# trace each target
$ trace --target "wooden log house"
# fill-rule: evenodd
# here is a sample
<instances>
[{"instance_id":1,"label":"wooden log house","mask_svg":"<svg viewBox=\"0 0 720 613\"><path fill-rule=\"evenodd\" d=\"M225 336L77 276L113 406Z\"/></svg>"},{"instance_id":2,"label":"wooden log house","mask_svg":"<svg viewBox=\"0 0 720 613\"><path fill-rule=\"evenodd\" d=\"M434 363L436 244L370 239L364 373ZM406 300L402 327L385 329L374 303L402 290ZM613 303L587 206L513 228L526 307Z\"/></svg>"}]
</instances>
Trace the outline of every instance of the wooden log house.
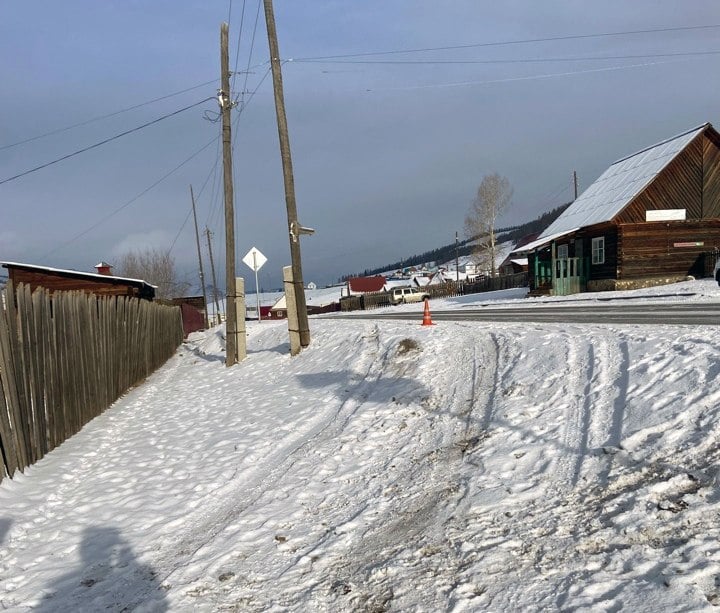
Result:
<instances>
[{"instance_id":1,"label":"wooden log house","mask_svg":"<svg viewBox=\"0 0 720 613\"><path fill-rule=\"evenodd\" d=\"M635 288L679 281L688 276L701 277L711 274L717 252L720 247L720 136L710 122L616 161L592 184L533 242L515 250L513 256L527 255L531 294L565 295L579 292Z\"/></svg>"},{"instance_id":2,"label":"wooden log house","mask_svg":"<svg viewBox=\"0 0 720 613\"><path fill-rule=\"evenodd\" d=\"M1 266L7 269L10 281L16 286L21 283L29 284L32 290L38 287L42 287L52 291L66 291L79 290L101 296L127 296L153 301L156 287L142 280L117 277L106 274L100 274L52 268L26 264L9 262L4 262ZM105 264L108 274L109 266ZM102 269L98 264L98 271Z\"/></svg>"}]
</instances>

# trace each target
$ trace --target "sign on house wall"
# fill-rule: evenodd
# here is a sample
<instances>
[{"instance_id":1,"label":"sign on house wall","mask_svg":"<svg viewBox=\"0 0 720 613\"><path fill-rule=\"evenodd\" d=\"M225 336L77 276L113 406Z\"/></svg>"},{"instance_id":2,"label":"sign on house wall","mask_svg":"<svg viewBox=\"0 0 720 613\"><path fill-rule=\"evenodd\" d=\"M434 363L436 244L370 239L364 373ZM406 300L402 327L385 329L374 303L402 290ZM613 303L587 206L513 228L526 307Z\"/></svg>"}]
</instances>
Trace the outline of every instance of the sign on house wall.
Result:
<instances>
[{"instance_id":1,"label":"sign on house wall","mask_svg":"<svg viewBox=\"0 0 720 613\"><path fill-rule=\"evenodd\" d=\"M657 221L680 221L686 219L686 209L669 209L665 210L646 210L646 221L650 222Z\"/></svg>"}]
</instances>

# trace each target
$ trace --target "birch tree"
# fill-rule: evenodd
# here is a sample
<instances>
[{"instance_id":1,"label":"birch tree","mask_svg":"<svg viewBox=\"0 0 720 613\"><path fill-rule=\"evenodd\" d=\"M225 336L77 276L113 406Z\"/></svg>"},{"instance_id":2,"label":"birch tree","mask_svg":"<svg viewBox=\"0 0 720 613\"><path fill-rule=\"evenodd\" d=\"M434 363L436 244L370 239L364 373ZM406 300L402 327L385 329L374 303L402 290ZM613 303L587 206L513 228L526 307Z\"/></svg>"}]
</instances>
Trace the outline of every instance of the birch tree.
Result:
<instances>
[{"instance_id":1,"label":"birch tree","mask_svg":"<svg viewBox=\"0 0 720 613\"><path fill-rule=\"evenodd\" d=\"M143 251L133 251L125 253L116 267L119 275L129 278L141 279L157 287L156 298L165 299L182 296L187 290L189 284L180 281L177 277L173 258L166 252L148 248Z\"/></svg>"},{"instance_id":2,"label":"birch tree","mask_svg":"<svg viewBox=\"0 0 720 613\"><path fill-rule=\"evenodd\" d=\"M484 176L479 186L475 197L465 218L465 234L467 238L475 241L473 247L473 260L478 267L486 271L492 276L496 275L497 265L496 224L498 219L509 206L512 198L513 190L509 180L495 172Z\"/></svg>"}]
</instances>

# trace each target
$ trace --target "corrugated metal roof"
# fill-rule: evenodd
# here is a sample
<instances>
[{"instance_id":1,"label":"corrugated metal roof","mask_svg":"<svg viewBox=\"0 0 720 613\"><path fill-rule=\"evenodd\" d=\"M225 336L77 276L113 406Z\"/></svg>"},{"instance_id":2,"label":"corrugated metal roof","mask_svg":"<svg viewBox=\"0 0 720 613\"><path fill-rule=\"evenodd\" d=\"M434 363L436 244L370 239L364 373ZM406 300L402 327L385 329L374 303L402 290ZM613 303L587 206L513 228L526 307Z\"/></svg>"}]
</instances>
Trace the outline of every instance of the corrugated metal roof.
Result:
<instances>
[{"instance_id":1,"label":"corrugated metal roof","mask_svg":"<svg viewBox=\"0 0 720 613\"><path fill-rule=\"evenodd\" d=\"M615 162L572 203L541 235L535 243L543 244L556 237L590 225L610 221L654 179L693 139L711 124L707 123L696 128L647 148ZM527 244L521 251L531 250Z\"/></svg>"},{"instance_id":2,"label":"corrugated metal roof","mask_svg":"<svg viewBox=\"0 0 720 613\"><path fill-rule=\"evenodd\" d=\"M511 252L511 254L520 254L527 253L547 244L556 239L578 230L577 226L576 228L572 228L566 231L562 231L554 234L549 234L536 240L519 247Z\"/></svg>"}]
</instances>

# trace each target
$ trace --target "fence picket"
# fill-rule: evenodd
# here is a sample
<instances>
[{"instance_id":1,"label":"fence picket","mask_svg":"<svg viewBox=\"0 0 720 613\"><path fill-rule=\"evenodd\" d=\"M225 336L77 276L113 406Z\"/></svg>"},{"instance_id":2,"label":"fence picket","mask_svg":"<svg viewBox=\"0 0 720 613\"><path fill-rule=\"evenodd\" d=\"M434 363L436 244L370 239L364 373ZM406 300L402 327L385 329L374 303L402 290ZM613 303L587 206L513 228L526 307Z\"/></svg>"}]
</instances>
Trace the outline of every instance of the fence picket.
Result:
<instances>
[{"instance_id":1,"label":"fence picket","mask_svg":"<svg viewBox=\"0 0 720 613\"><path fill-rule=\"evenodd\" d=\"M160 305L130 297L98 297L79 292L50 292L21 285L15 289L10 282L0 303L0 481L5 476L12 476L43 456L102 412L131 387L144 379L170 357L182 342L183 334L179 308Z\"/></svg>"}]
</instances>

